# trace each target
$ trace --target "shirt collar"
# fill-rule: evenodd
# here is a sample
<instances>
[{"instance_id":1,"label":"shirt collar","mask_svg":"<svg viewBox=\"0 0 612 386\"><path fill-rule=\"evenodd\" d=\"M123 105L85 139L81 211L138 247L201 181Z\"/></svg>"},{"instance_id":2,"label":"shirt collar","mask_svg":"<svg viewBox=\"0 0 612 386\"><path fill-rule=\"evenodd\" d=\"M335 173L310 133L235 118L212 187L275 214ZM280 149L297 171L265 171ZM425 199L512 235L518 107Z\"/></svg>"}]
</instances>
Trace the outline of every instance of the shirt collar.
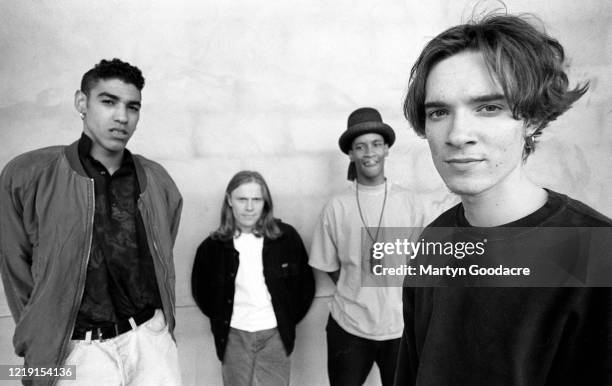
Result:
<instances>
[{"instance_id":1,"label":"shirt collar","mask_svg":"<svg viewBox=\"0 0 612 386\"><path fill-rule=\"evenodd\" d=\"M99 163L99 161L92 157L90 153L93 143L92 139L83 132L79 140L78 145L78 153L80 158L82 162L86 159L94 160ZM123 157L122 158L121 167L125 166L129 166L133 165L133 161L131 153L128 149L124 149Z\"/></svg>"}]
</instances>

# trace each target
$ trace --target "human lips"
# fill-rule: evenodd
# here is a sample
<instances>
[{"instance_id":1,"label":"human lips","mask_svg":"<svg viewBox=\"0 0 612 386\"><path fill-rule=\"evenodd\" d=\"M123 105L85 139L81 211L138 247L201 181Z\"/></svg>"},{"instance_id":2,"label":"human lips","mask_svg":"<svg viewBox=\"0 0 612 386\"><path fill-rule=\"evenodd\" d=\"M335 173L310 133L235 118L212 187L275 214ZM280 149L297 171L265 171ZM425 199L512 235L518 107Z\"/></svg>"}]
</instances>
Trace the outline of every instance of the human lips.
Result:
<instances>
[{"instance_id":1,"label":"human lips","mask_svg":"<svg viewBox=\"0 0 612 386\"><path fill-rule=\"evenodd\" d=\"M124 138L129 136L129 132L127 129L121 128L111 128L110 131L113 136L117 137Z\"/></svg>"},{"instance_id":2,"label":"human lips","mask_svg":"<svg viewBox=\"0 0 612 386\"><path fill-rule=\"evenodd\" d=\"M445 162L450 163L456 163L461 164L466 163L479 162L483 160L482 158L474 157L454 157L456 158L451 158L446 160Z\"/></svg>"},{"instance_id":3,"label":"human lips","mask_svg":"<svg viewBox=\"0 0 612 386\"><path fill-rule=\"evenodd\" d=\"M454 157L446 159L445 163L455 168L463 170L469 169L480 164L485 159L481 157L471 156L461 156L459 157Z\"/></svg>"}]
</instances>

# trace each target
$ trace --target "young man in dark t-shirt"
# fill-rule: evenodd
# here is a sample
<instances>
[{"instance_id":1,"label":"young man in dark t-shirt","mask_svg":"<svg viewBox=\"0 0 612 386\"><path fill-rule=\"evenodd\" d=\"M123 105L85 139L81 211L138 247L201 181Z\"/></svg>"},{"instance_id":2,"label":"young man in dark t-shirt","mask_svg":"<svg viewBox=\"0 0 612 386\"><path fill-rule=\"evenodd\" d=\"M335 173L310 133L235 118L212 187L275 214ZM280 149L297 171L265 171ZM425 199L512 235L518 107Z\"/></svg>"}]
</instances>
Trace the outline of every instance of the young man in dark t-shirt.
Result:
<instances>
[{"instance_id":1,"label":"young man in dark t-shirt","mask_svg":"<svg viewBox=\"0 0 612 386\"><path fill-rule=\"evenodd\" d=\"M509 15L489 15L479 21L450 28L429 42L414 65L404 107L405 115L417 133L428 140L435 166L449 189L461 197L461 203L442 214L424 232L430 234L435 227L494 227L533 227L611 227L611 220L580 202L537 185L528 178L523 168L526 158L534 151L537 138L548 124L570 108L587 90L588 83L570 89L564 69L564 51L559 42L537 29L523 18ZM437 286L412 286L407 279L403 295L405 324L395 380L396 385L487 385L612 384L612 291L608 288L528 288L511 288L492 285L488 288L474 288L455 284L452 288ZM540 246L540 258L549 258L556 245L544 246L534 233L521 235L522 245L513 236L496 240L497 260L508 261L514 257L508 251L527 251L525 244Z\"/></svg>"}]
</instances>

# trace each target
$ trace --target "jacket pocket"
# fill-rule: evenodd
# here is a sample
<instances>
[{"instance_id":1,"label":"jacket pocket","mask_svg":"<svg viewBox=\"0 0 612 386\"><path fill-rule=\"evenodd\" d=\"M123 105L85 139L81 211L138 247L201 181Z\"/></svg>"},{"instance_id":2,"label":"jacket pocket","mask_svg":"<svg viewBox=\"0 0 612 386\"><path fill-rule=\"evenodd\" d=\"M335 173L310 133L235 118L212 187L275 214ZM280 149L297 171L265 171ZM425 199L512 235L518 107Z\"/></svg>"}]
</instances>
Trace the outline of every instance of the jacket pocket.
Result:
<instances>
[{"instance_id":1,"label":"jacket pocket","mask_svg":"<svg viewBox=\"0 0 612 386\"><path fill-rule=\"evenodd\" d=\"M275 278L286 278L300 274L300 267L298 263L292 262L282 262L281 264L271 267L266 271L268 277Z\"/></svg>"}]
</instances>

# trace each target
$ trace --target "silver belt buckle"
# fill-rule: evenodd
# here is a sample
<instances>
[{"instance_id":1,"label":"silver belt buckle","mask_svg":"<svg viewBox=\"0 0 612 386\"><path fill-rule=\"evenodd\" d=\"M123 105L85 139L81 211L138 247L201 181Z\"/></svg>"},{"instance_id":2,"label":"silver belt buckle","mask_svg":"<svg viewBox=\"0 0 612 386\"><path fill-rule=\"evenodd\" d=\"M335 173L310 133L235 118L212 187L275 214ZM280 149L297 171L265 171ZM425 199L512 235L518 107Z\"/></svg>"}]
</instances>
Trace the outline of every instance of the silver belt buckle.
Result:
<instances>
[{"instance_id":1,"label":"silver belt buckle","mask_svg":"<svg viewBox=\"0 0 612 386\"><path fill-rule=\"evenodd\" d=\"M99 326L97 329L96 327L97 333L97 334L99 342L102 342L106 340L107 339L104 339L102 330Z\"/></svg>"}]
</instances>

